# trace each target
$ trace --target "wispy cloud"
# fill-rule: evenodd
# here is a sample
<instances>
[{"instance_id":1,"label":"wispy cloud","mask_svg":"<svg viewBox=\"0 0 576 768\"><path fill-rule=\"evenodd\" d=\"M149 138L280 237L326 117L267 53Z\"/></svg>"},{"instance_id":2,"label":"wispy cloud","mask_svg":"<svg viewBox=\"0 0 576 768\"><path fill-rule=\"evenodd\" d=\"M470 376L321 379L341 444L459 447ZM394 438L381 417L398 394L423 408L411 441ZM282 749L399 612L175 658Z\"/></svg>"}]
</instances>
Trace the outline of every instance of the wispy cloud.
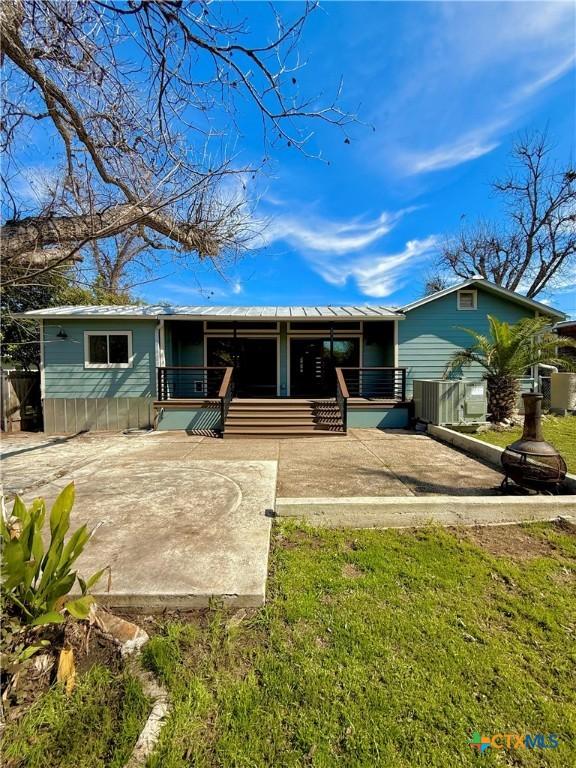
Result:
<instances>
[{"instance_id":1,"label":"wispy cloud","mask_svg":"<svg viewBox=\"0 0 576 768\"><path fill-rule=\"evenodd\" d=\"M407 173L414 174L447 169L478 158L490 152L499 145L499 141L491 137L495 134L494 127L490 126L482 131L476 131L460 137L453 142L438 146L430 150L402 152L399 157Z\"/></svg>"},{"instance_id":2,"label":"wispy cloud","mask_svg":"<svg viewBox=\"0 0 576 768\"><path fill-rule=\"evenodd\" d=\"M346 221L334 220L316 216L297 216L278 214L272 219L263 236L268 244L278 241L283 241L306 252L331 254L338 255L361 251L374 244L391 231L397 221L411 209L407 209L396 213L383 212L375 219L367 220L361 217Z\"/></svg>"},{"instance_id":3,"label":"wispy cloud","mask_svg":"<svg viewBox=\"0 0 576 768\"><path fill-rule=\"evenodd\" d=\"M505 133L514 130L547 88L569 72L575 65L576 12L574 4L567 2L501 2L497 3L441 3L428 5L415 29L409 25L398 32L398 44L410 45L413 55L409 64L402 67L385 100L379 122L386 120L386 143L382 150L388 166L403 174L410 175L443 170L478 158L494 150L501 142Z\"/></svg>"},{"instance_id":4,"label":"wispy cloud","mask_svg":"<svg viewBox=\"0 0 576 768\"><path fill-rule=\"evenodd\" d=\"M429 262L431 255L438 249L439 239L436 235L421 239L409 240L402 251L388 254L384 253L372 254L357 258L336 260L325 258L311 259L311 265L327 282L337 286L344 286L349 279L354 280L361 292L367 296L379 298L388 297L400 289L413 279L414 270Z\"/></svg>"},{"instance_id":5,"label":"wispy cloud","mask_svg":"<svg viewBox=\"0 0 576 768\"><path fill-rule=\"evenodd\" d=\"M277 213L267 229L267 245L277 242L284 242L296 250L308 263L310 267L328 283L343 288L351 279L365 296L383 298L389 296L399 289L410 279L415 267L426 262L439 243L436 236L408 241L400 252L387 253L383 251L381 242L403 216L416 209L412 208L393 212L384 211L376 219L358 216L348 220L336 220L304 213L299 217Z\"/></svg>"}]
</instances>

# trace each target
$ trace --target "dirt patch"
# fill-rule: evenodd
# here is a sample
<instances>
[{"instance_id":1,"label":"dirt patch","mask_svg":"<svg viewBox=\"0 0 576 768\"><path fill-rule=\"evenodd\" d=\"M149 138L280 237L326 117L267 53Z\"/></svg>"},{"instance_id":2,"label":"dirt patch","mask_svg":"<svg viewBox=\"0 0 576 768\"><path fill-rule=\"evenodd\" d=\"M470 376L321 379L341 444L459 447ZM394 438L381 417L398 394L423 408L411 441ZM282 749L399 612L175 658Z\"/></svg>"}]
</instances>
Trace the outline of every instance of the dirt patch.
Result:
<instances>
[{"instance_id":1,"label":"dirt patch","mask_svg":"<svg viewBox=\"0 0 576 768\"><path fill-rule=\"evenodd\" d=\"M461 540L468 540L497 557L505 557L517 561L527 561L539 557L549 557L556 549L553 544L532 536L519 526L512 525L508 526L487 526L462 529L456 533Z\"/></svg>"},{"instance_id":2,"label":"dirt patch","mask_svg":"<svg viewBox=\"0 0 576 768\"><path fill-rule=\"evenodd\" d=\"M109 636L103 633L100 629L85 622L70 622L65 626L63 647L72 649L74 653L74 658L77 672L82 673L87 671L96 664L103 665L116 674L122 667L122 660L119 645Z\"/></svg>"},{"instance_id":3,"label":"dirt patch","mask_svg":"<svg viewBox=\"0 0 576 768\"><path fill-rule=\"evenodd\" d=\"M351 563L346 563L342 569L342 575L347 578L352 579L358 579L364 575L363 571L355 565Z\"/></svg>"},{"instance_id":4,"label":"dirt patch","mask_svg":"<svg viewBox=\"0 0 576 768\"><path fill-rule=\"evenodd\" d=\"M322 549L325 545L323 540L312 532L300 529L296 529L286 535L279 531L275 537L275 543L284 549L294 549L299 547L304 544L310 548L315 549Z\"/></svg>"},{"instance_id":5,"label":"dirt patch","mask_svg":"<svg viewBox=\"0 0 576 768\"><path fill-rule=\"evenodd\" d=\"M55 683L60 653L64 647L73 651L75 669L78 674L83 674L97 664L101 664L116 673L120 671L123 665L119 647L114 640L86 621L69 620L64 624L43 626L13 637L11 643L4 638L2 649L7 661L3 666L1 678L1 693L7 723L12 722L23 716L48 688ZM24 661L19 661L14 657L15 643L20 643L21 648L42 642L48 642L45 652L39 653Z\"/></svg>"}]
</instances>

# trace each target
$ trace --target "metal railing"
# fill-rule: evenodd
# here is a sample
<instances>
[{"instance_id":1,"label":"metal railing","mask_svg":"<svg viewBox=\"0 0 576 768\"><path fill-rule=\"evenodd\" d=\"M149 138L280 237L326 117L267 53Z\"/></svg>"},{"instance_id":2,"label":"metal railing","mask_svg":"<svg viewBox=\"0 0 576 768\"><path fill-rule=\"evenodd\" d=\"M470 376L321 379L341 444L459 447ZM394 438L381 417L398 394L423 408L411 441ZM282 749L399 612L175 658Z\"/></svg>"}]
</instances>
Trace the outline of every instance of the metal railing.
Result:
<instances>
[{"instance_id":1,"label":"metal railing","mask_svg":"<svg viewBox=\"0 0 576 768\"><path fill-rule=\"evenodd\" d=\"M347 431L347 407L349 392L341 368L335 368L336 380L336 400L340 413L342 424L342 430L345 434Z\"/></svg>"},{"instance_id":2,"label":"metal railing","mask_svg":"<svg viewBox=\"0 0 576 768\"><path fill-rule=\"evenodd\" d=\"M228 369L224 367L178 366L165 366L157 368L157 386L158 400L165 401L177 399L201 399L218 398L223 380Z\"/></svg>"},{"instance_id":3,"label":"metal railing","mask_svg":"<svg viewBox=\"0 0 576 768\"><path fill-rule=\"evenodd\" d=\"M383 399L403 402L406 398L406 368L382 367L345 367L337 369L341 372L348 390L349 397L359 397L369 399Z\"/></svg>"}]
</instances>

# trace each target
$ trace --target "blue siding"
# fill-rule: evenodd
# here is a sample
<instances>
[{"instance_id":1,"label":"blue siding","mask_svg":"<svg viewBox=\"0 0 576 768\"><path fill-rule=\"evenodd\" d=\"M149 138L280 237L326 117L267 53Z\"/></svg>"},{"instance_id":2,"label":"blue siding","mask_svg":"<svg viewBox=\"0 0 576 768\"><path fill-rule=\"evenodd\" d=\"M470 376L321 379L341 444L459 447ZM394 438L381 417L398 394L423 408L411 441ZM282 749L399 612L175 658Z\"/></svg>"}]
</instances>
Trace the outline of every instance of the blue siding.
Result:
<instances>
[{"instance_id":1,"label":"blue siding","mask_svg":"<svg viewBox=\"0 0 576 768\"><path fill-rule=\"evenodd\" d=\"M471 336L460 329L463 327L470 328L482 333L488 333L488 324L487 315L492 315L503 321L514 323L524 317L534 316L530 310L508 300L485 291L477 287L477 310L457 310L457 291L407 312L406 319L398 322L399 366L407 368L408 390L411 394L413 378L436 379L442 378L448 361L456 350L468 347L472 342ZM471 367L463 370L464 375L468 377L477 375L482 371Z\"/></svg>"},{"instance_id":2,"label":"blue siding","mask_svg":"<svg viewBox=\"0 0 576 768\"><path fill-rule=\"evenodd\" d=\"M111 320L45 321L44 326L44 377L46 398L90 398L155 396L155 321ZM133 367L124 369L93 369L84 367L84 331L132 331ZM67 338L61 339L56 336L61 328L66 332Z\"/></svg>"},{"instance_id":3,"label":"blue siding","mask_svg":"<svg viewBox=\"0 0 576 768\"><path fill-rule=\"evenodd\" d=\"M365 321L363 325L363 338L362 361L363 367L394 367L394 321L376 322L367 322Z\"/></svg>"},{"instance_id":4,"label":"blue siding","mask_svg":"<svg viewBox=\"0 0 576 768\"><path fill-rule=\"evenodd\" d=\"M384 429L404 429L409 427L410 419L410 413L408 408L396 407L395 408L369 409L363 410L359 408L349 408L347 422L349 428L368 428L370 427Z\"/></svg>"},{"instance_id":5,"label":"blue siding","mask_svg":"<svg viewBox=\"0 0 576 768\"><path fill-rule=\"evenodd\" d=\"M174 321L165 323L165 353L167 366L204 366L204 349L203 326L202 321Z\"/></svg>"},{"instance_id":6,"label":"blue siding","mask_svg":"<svg viewBox=\"0 0 576 768\"><path fill-rule=\"evenodd\" d=\"M183 430L201 432L217 430L221 429L221 416L219 408L205 408L200 406L196 408L191 407L179 409L172 408L161 411L157 423L157 430Z\"/></svg>"}]
</instances>

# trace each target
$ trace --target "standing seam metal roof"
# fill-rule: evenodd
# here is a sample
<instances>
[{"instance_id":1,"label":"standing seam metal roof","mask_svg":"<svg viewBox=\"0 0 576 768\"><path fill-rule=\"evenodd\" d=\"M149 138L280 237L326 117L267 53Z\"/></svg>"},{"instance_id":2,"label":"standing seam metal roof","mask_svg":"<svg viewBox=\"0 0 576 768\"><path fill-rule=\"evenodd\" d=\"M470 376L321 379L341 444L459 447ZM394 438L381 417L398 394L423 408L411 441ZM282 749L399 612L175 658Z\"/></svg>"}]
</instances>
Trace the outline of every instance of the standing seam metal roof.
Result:
<instances>
[{"instance_id":1,"label":"standing seam metal roof","mask_svg":"<svg viewBox=\"0 0 576 768\"><path fill-rule=\"evenodd\" d=\"M237 318L328 319L335 318L344 319L349 318L353 319L401 317L403 313L381 306L252 306L248 307L228 306L194 306L128 305L124 306L113 305L109 306L69 306L32 310L21 314L20 317L55 318L150 318L178 316L209 318Z\"/></svg>"}]
</instances>

